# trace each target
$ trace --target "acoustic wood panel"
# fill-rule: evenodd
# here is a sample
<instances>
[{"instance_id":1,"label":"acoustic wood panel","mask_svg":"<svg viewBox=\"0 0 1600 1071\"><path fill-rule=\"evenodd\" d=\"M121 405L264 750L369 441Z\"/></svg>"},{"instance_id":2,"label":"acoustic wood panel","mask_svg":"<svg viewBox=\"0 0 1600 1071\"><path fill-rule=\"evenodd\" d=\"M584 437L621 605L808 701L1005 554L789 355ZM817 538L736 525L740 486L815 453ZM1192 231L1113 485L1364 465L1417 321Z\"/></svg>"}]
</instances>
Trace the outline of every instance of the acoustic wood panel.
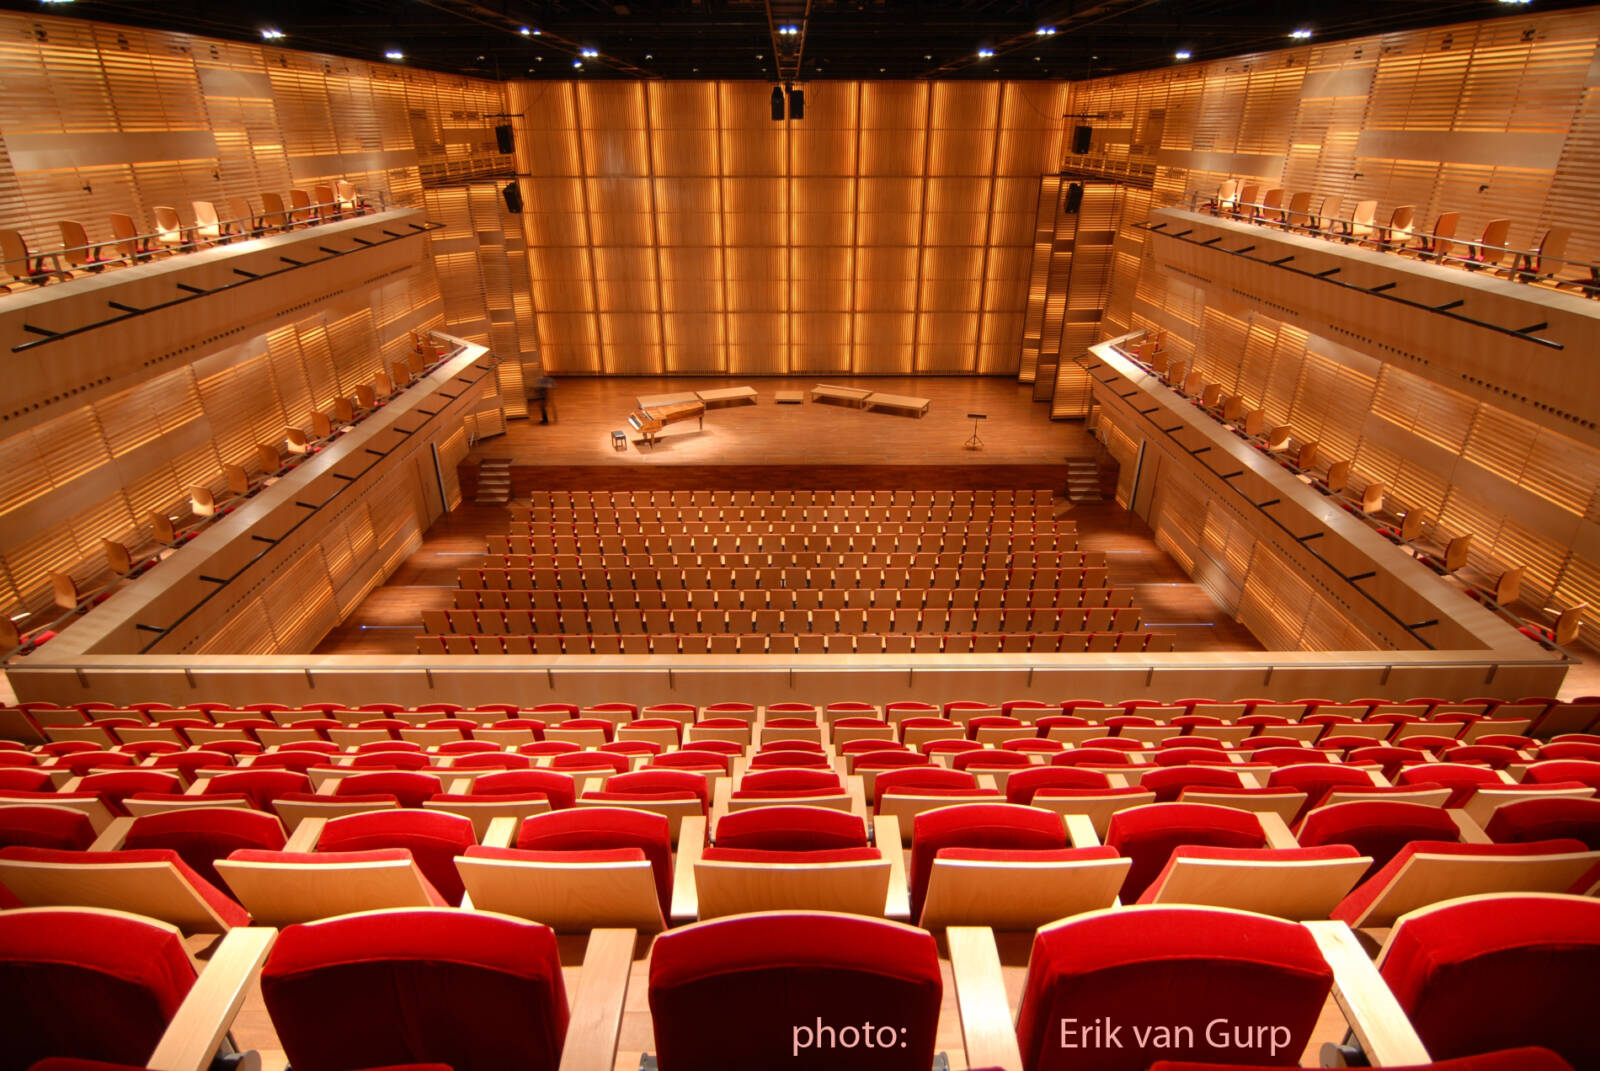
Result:
<instances>
[{"instance_id":1,"label":"acoustic wood panel","mask_svg":"<svg viewBox=\"0 0 1600 1071\"><path fill-rule=\"evenodd\" d=\"M809 89L805 120L774 123L768 112L769 87L755 82L511 83L508 109L517 119L517 170L525 175L523 221L540 351L547 368L562 373L675 374L1015 374L1023 328L1039 178L1058 157L1064 87L1031 83L828 82Z\"/></svg>"}]
</instances>

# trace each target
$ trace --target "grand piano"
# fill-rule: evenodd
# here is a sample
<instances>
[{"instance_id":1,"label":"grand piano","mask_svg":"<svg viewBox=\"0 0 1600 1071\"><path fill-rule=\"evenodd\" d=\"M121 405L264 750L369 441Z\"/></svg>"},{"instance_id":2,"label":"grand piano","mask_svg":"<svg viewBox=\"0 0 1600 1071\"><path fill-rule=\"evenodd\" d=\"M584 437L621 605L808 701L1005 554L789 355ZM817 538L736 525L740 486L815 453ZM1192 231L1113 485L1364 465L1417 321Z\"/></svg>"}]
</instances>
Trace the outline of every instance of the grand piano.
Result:
<instances>
[{"instance_id":1,"label":"grand piano","mask_svg":"<svg viewBox=\"0 0 1600 1071\"><path fill-rule=\"evenodd\" d=\"M667 425L693 418L698 419L701 429L706 408L703 401L692 401L679 403L638 408L628 416L628 424L653 448L657 434Z\"/></svg>"}]
</instances>

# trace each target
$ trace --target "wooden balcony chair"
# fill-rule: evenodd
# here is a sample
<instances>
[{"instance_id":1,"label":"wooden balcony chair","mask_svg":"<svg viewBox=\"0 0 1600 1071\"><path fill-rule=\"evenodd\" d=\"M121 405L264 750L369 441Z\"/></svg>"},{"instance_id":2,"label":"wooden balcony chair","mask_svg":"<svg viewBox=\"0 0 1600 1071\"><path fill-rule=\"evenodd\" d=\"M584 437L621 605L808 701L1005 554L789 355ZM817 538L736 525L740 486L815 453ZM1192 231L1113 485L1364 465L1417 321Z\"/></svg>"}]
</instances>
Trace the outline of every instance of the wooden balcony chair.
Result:
<instances>
[{"instance_id":1,"label":"wooden balcony chair","mask_svg":"<svg viewBox=\"0 0 1600 1071\"><path fill-rule=\"evenodd\" d=\"M1237 198L1229 209L1229 214L1242 218L1250 215L1255 211L1254 207L1261 189L1260 185L1245 185L1239 191Z\"/></svg>"},{"instance_id":2,"label":"wooden balcony chair","mask_svg":"<svg viewBox=\"0 0 1600 1071\"><path fill-rule=\"evenodd\" d=\"M1311 192L1299 192L1292 195L1290 199L1284 223L1287 229L1302 230L1312 227L1311 202L1312 196Z\"/></svg>"},{"instance_id":3,"label":"wooden balcony chair","mask_svg":"<svg viewBox=\"0 0 1600 1071\"><path fill-rule=\"evenodd\" d=\"M1430 234L1416 236L1417 244L1414 249L1404 251L1415 252L1424 260L1442 261L1450 256L1456 244L1455 235L1459 225L1460 213L1452 211L1440 213Z\"/></svg>"},{"instance_id":4,"label":"wooden balcony chair","mask_svg":"<svg viewBox=\"0 0 1600 1071\"><path fill-rule=\"evenodd\" d=\"M1523 282L1531 282L1542 279L1551 280L1566 266L1562 260L1572 233L1569 227L1552 227L1545 232L1533 253L1518 253L1510 277Z\"/></svg>"},{"instance_id":5,"label":"wooden balcony chair","mask_svg":"<svg viewBox=\"0 0 1600 1071\"><path fill-rule=\"evenodd\" d=\"M0 230L0 260L8 277L7 283L1 292L10 292L14 285L41 286L56 278L65 279L71 277L57 266L55 270L45 268L46 255L55 260L53 253L35 257L30 254L25 240L17 230Z\"/></svg>"},{"instance_id":6,"label":"wooden balcony chair","mask_svg":"<svg viewBox=\"0 0 1600 1071\"><path fill-rule=\"evenodd\" d=\"M1221 183L1214 197L1206 207L1213 215L1220 215L1232 210L1240 185L1239 180L1229 179Z\"/></svg>"},{"instance_id":7,"label":"wooden balcony chair","mask_svg":"<svg viewBox=\"0 0 1600 1071\"><path fill-rule=\"evenodd\" d=\"M1401 205L1393 209L1387 224L1380 228L1374 242L1377 247L1389 251L1401 250L1411 241L1415 228L1415 205Z\"/></svg>"},{"instance_id":8,"label":"wooden balcony chair","mask_svg":"<svg viewBox=\"0 0 1600 1071\"><path fill-rule=\"evenodd\" d=\"M281 230L288 230L291 225L290 217L285 207L283 199L279 194L271 192L261 192L261 197L263 208L260 221L264 229Z\"/></svg>"},{"instance_id":9,"label":"wooden balcony chair","mask_svg":"<svg viewBox=\"0 0 1600 1071\"><path fill-rule=\"evenodd\" d=\"M341 213L347 216L364 214L369 210L366 202L357 189L348 181L342 179L336 181L335 186L339 206Z\"/></svg>"},{"instance_id":10,"label":"wooden balcony chair","mask_svg":"<svg viewBox=\"0 0 1600 1071\"><path fill-rule=\"evenodd\" d=\"M146 259L155 251L145 238L141 237L131 216L124 213L109 213L109 220L113 238L113 243L119 255L128 263Z\"/></svg>"},{"instance_id":11,"label":"wooden balcony chair","mask_svg":"<svg viewBox=\"0 0 1600 1071\"><path fill-rule=\"evenodd\" d=\"M240 197L228 199L228 213L230 218L225 227L226 232L233 235L247 238L257 236L261 231L261 220L255 215L248 199Z\"/></svg>"},{"instance_id":12,"label":"wooden balcony chair","mask_svg":"<svg viewBox=\"0 0 1600 1071\"><path fill-rule=\"evenodd\" d=\"M1552 627L1529 621L1519 628L1519 632L1544 644L1557 647L1568 647L1578 638L1587 604L1581 603L1562 610Z\"/></svg>"},{"instance_id":13,"label":"wooden balcony chair","mask_svg":"<svg viewBox=\"0 0 1600 1071\"><path fill-rule=\"evenodd\" d=\"M1373 240L1379 234L1375 219L1378 201L1374 200L1365 200L1357 203L1353 210L1351 218L1347 221L1339 221L1343 235L1347 241L1360 242Z\"/></svg>"},{"instance_id":14,"label":"wooden balcony chair","mask_svg":"<svg viewBox=\"0 0 1600 1071\"><path fill-rule=\"evenodd\" d=\"M1268 189L1264 194L1259 208L1254 211L1254 218L1256 222L1280 225L1284 223L1286 217L1283 208L1285 190L1281 188Z\"/></svg>"},{"instance_id":15,"label":"wooden balcony chair","mask_svg":"<svg viewBox=\"0 0 1600 1071\"><path fill-rule=\"evenodd\" d=\"M215 244L221 244L227 236L213 203L208 201L191 201L191 207L197 223L192 233L195 241Z\"/></svg>"},{"instance_id":16,"label":"wooden balcony chair","mask_svg":"<svg viewBox=\"0 0 1600 1071\"><path fill-rule=\"evenodd\" d=\"M1342 207L1342 197L1338 195L1328 195L1323 197L1312 216L1312 228L1321 235L1327 237L1334 236L1340 224L1339 213Z\"/></svg>"},{"instance_id":17,"label":"wooden balcony chair","mask_svg":"<svg viewBox=\"0 0 1600 1071\"><path fill-rule=\"evenodd\" d=\"M154 244L161 248L171 250L181 250L187 241L177 210L169 206L158 206L152 208L155 224Z\"/></svg>"},{"instance_id":18,"label":"wooden balcony chair","mask_svg":"<svg viewBox=\"0 0 1600 1071\"><path fill-rule=\"evenodd\" d=\"M105 246L91 244L83 223L72 220L62 220L58 222L62 243L62 256L74 271L100 272L110 263L118 262L118 257L104 254Z\"/></svg>"},{"instance_id":19,"label":"wooden balcony chair","mask_svg":"<svg viewBox=\"0 0 1600 1071\"><path fill-rule=\"evenodd\" d=\"M1458 263L1470 270L1497 269L1502 266L1507 255L1506 248L1511 220L1507 219L1496 219L1487 222L1478 244L1466 243L1465 253L1458 258L1451 258L1453 262Z\"/></svg>"},{"instance_id":20,"label":"wooden balcony chair","mask_svg":"<svg viewBox=\"0 0 1600 1071\"><path fill-rule=\"evenodd\" d=\"M316 221L311 194L302 189L295 188L290 190L290 229L298 227L309 226Z\"/></svg>"},{"instance_id":21,"label":"wooden balcony chair","mask_svg":"<svg viewBox=\"0 0 1600 1071\"><path fill-rule=\"evenodd\" d=\"M318 184L313 187L313 194L317 219L321 222L340 218L339 204L331 186Z\"/></svg>"}]
</instances>

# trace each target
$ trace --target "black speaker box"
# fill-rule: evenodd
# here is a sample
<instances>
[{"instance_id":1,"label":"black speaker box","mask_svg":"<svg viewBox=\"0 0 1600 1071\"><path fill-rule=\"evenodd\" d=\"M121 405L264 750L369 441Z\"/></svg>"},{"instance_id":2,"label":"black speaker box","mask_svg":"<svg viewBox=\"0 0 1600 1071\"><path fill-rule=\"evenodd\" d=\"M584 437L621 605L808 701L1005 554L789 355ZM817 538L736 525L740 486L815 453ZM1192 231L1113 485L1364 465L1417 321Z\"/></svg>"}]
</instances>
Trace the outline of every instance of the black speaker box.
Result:
<instances>
[{"instance_id":1,"label":"black speaker box","mask_svg":"<svg viewBox=\"0 0 1600 1071\"><path fill-rule=\"evenodd\" d=\"M1087 154L1090 150L1093 132L1093 127L1085 125L1079 125L1074 128L1072 146L1071 150L1074 154L1081 155Z\"/></svg>"},{"instance_id":2,"label":"black speaker box","mask_svg":"<svg viewBox=\"0 0 1600 1071\"><path fill-rule=\"evenodd\" d=\"M523 200L518 182L514 180L504 186L502 193L507 209L513 213L520 213L523 208Z\"/></svg>"},{"instance_id":3,"label":"black speaker box","mask_svg":"<svg viewBox=\"0 0 1600 1071\"><path fill-rule=\"evenodd\" d=\"M513 129L510 124L500 124L495 127L495 134L498 151L504 154L511 154L514 150L514 140Z\"/></svg>"},{"instance_id":4,"label":"black speaker box","mask_svg":"<svg viewBox=\"0 0 1600 1071\"><path fill-rule=\"evenodd\" d=\"M1068 188L1064 208L1066 214L1077 214L1082 202L1084 190L1081 183L1071 183Z\"/></svg>"}]
</instances>

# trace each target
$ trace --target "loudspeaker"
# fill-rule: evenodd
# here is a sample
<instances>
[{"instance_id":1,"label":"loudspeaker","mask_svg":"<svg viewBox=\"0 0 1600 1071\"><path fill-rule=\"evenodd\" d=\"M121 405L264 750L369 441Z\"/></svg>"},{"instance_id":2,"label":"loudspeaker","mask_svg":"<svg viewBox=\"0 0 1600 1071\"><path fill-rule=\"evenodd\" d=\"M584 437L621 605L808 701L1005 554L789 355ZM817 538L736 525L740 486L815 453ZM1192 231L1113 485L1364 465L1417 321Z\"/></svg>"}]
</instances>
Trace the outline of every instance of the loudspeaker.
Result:
<instances>
[{"instance_id":1,"label":"loudspeaker","mask_svg":"<svg viewBox=\"0 0 1600 1071\"><path fill-rule=\"evenodd\" d=\"M1075 154L1080 155L1087 154L1090 150L1093 132L1093 127L1085 125L1078 125L1074 129L1071 151Z\"/></svg>"},{"instance_id":2,"label":"loudspeaker","mask_svg":"<svg viewBox=\"0 0 1600 1071\"><path fill-rule=\"evenodd\" d=\"M520 213L523 208L523 200L518 182L514 180L505 185L502 191L503 197L508 210L514 213Z\"/></svg>"},{"instance_id":3,"label":"loudspeaker","mask_svg":"<svg viewBox=\"0 0 1600 1071\"><path fill-rule=\"evenodd\" d=\"M1081 205L1084 191L1081 183L1071 183L1068 188L1064 208L1065 214L1078 214Z\"/></svg>"},{"instance_id":4,"label":"loudspeaker","mask_svg":"<svg viewBox=\"0 0 1600 1071\"><path fill-rule=\"evenodd\" d=\"M788 93L789 105L789 120L802 120L804 116L804 90L800 88L791 88Z\"/></svg>"},{"instance_id":5,"label":"loudspeaker","mask_svg":"<svg viewBox=\"0 0 1600 1071\"><path fill-rule=\"evenodd\" d=\"M770 103L771 117L772 121L783 121L785 117L785 111L784 96L782 88L774 85L771 92Z\"/></svg>"},{"instance_id":6,"label":"loudspeaker","mask_svg":"<svg viewBox=\"0 0 1600 1071\"><path fill-rule=\"evenodd\" d=\"M511 154L514 150L514 142L513 129L510 124L500 124L495 127L495 134L498 151L504 154Z\"/></svg>"}]
</instances>

